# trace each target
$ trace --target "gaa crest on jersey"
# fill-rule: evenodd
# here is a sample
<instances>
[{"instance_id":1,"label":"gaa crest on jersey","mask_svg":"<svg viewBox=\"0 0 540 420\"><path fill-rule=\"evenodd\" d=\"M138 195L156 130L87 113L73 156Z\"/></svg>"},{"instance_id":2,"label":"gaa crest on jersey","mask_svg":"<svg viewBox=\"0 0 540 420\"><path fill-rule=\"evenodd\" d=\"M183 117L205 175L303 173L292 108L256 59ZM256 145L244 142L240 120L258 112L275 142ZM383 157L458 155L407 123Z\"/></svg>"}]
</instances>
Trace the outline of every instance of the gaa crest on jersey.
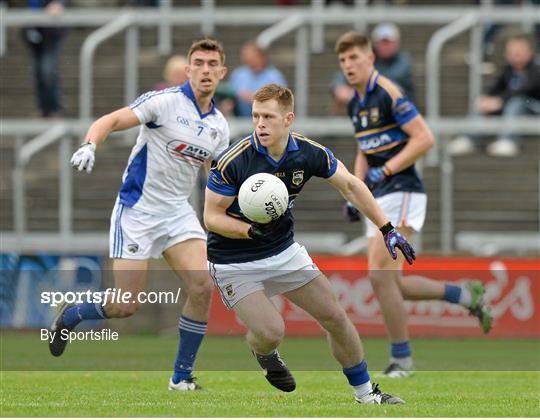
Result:
<instances>
[{"instance_id":1,"label":"gaa crest on jersey","mask_svg":"<svg viewBox=\"0 0 540 420\"><path fill-rule=\"evenodd\" d=\"M380 116L379 109L378 107L374 107L369 109L369 116L372 123L375 124L379 122Z\"/></svg>"},{"instance_id":2,"label":"gaa crest on jersey","mask_svg":"<svg viewBox=\"0 0 540 420\"><path fill-rule=\"evenodd\" d=\"M180 159L185 160L193 164L200 164L207 160L211 156L211 152L203 147L178 140L172 140L166 146L168 154L175 159Z\"/></svg>"},{"instance_id":3,"label":"gaa crest on jersey","mask_svg":"<svg viewBox=\"0 0 540 420\"><path fill-rule=\"evenodd\" d=\"M212 140L216 140L218 133L218 131L214 128L210 128L210 136Z\"/></svg>"},{"instance_id":4,"label":"gaa crest on jersey","mask_svg":"<svg viewBox=\"0 0 540 420\"><path fill-rule=\"evenodd\" d=\"M128 244L127 248L130 253L132 254L136 253L139 249L139 245L134 243L130 244Z\"/></svg>"},{"instance_id":5,"label":"gaa crest on jersey","mask_svg":"<svg viewBox=\"0 0 540 420\"><path fill-rule=\"evenodd\" d=\"M304 179L304 170L297 170L292 172L292 183L297 187L301 185Z\"/></svg>"},{"instance_id":6,"label":"gaa crest on jersey","mask_svg":"<svg viewBox=\"0 0 540 420\"><path fill-rule=\"evenodd\" d=\"M358 113L358 114L360 118L360 124L362 128L364 128L368 126L368 112L367 110L363 110Z\"/></svg>"},{"instance_id":7,"label":"gaa crest on jersey","mask_svg":"<svg viewBox=\"0 0 540 420\"><path fill-rule=\"evenodd\" d=\"M235 293L233 289L232 284L229 284L225 286L225 290L229 299L233 299L235 297Z\"/></svg>"}]
</instances>

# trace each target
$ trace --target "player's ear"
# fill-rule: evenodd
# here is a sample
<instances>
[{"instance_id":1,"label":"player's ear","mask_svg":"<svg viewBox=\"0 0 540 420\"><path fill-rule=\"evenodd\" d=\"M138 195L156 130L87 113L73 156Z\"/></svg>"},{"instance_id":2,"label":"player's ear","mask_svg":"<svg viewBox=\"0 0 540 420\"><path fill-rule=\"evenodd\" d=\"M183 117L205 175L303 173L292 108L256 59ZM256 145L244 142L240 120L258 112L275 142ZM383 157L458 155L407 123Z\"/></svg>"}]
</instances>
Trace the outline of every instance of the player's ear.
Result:
<instances>
[{"instance_id":1,"label":"player's ear","mask_svg":"<svg viewBox=\"0 0 540 420\"><path fill-rule=\"evenodd\" d=\"M292 112L288 112L285 116L285 120L286 124L287 127L291 126L295 119L295 114L291 111Z\"/></svg>"},{"instance_id":2,"label":"player's ear","mask_svg":"<svg viewBox=\"0 0 540 420\"><path fill-rule=\"evenodd\" d=\"M228 68L224 66L222 66L220 71L219 80L223 80L223 79L226 75L228 71Z\"/></svg>"}]
</instances>

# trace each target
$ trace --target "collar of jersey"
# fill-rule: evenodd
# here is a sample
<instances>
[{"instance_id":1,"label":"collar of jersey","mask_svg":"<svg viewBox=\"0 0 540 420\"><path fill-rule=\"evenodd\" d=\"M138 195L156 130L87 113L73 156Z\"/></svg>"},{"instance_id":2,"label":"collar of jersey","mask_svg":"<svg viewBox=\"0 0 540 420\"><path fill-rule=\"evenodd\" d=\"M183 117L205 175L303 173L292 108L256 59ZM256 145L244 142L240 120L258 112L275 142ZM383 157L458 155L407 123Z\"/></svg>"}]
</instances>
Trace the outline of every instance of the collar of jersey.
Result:
<instances>
[{"instance_id":1,"label":"collar of jersey","mask_svg":"<svg viewBox=\"0 0 540 420\"><path fill-rule=\"evenodd\" d=\"M202 119L211 114L215 114L216 112L215 102L213 98L212 97L211 103L211 107L210 111L204 114L201 111L198 105L189 80L183 84L181 87L182 92L191 100L198 112L201 119Z\"/></svg>"},{"instance_id":2,"label":"collar of jersey","mask_svg":"<svg viewBox=\"0 0 540 420\"><path fill-rule=\"evenodd\" d=\"M361 100L360 101L360 96L356 88L355 90L353 99L357 100L362 104L360 105L365 105L366 102L369 94L370 93L375 89L379 76L379 72L375 69L374 68L368 79L368 82L365 97Z\"/></svg>"},{"instance_id":3,"label":"collar of jersey","mask_svg":"<svg viewBox=\"0 0 540 420\"><path fill-rule=\"evenodd\" d=\"M251 144L254 149L259 153L265 156L268 162L270 162L274 167L278 167L285 159L288 153L288 152L300 150L299 149L297 142L291 134L289 133L287 146L286 150L281 159L277 163L268 153L266 147L261 144L257 135L254 131L251 136Z\"/></svg>"}]
</instances>

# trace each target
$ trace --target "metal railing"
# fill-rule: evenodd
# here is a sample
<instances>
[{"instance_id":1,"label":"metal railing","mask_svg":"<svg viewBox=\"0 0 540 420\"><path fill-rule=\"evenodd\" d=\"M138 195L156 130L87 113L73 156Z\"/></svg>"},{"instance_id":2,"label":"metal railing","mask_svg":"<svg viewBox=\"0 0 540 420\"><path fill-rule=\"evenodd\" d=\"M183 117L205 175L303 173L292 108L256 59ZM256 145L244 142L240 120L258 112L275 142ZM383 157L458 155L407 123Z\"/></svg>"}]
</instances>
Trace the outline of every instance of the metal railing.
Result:
<instances>
[{"instance_id":1,"label":"metal railing","mask_svg":"<svg viewBox=\"0 0 540 420\"><path fill-rule=\"evenodd\" d=\"M69 9L61 17L53 18L42 12L25 10L0 10L0 54L5 52L7 27L33 26L101 26L86 39L80 52L80 120L63 122L63 134L81 137L92 119L93 58L97 47L111 36L126 30L126 58L125 95L128 103L135 97L138 87L136 69L139 42L138 31L140 27L158 27L160 31L159 51L163 53L170 51L170 29L172 25L200 24L204 33L212 33L216 25L228 26L249 25L273 25L259 35L258 40L261 45L269 45L290 31L296 30L295 87L298 119L294 128L315 136L351 134L350 122L344 118L316 119L307 118L310 50L308 24L311 28L313 50L320 51L324 48L324 25L337 24L359 24L358 10L362 10L361 19L364 23L391 21L400 24L448 24L433 35L426 52L427 74L427 120L437 137L465 132L490 134L509 129L521 134L539 134L538 120L528 118L517 119L510 123L503 119L480 118L473 121L466 118L440 118L440 54L445 44L456 35L472 28L476 31L485 22L533 24L540 21L539 7L527 6L513 9L503 8L449 7L366 7L364 2L358 2L354 9L332 9L332 13L324 13L319 0L314 0L311 7L258 7L252 10L248 8L216 8L213 0L203 0L201 8L172 9L168 1L164 2L165 8L154 10ZM441 186L441 249L450 253L453 248L452 176L453 166L442 143ZM61 234L68 249L81 241L80 235L74 240L71 228L71 198L70 194L72 173L65 154L69 152L69 143L62 139L61 160L62 181L60 200L60 216L69 220L61 222ZM17 161L15 178L24 196L24 185L20 186L22 173L26 159L20 158L21 150L31 150L31 146L22 145L21 136L39 135L49 129L49 124L24 120L2 120L2 135L17 135ZM7 243L23 245L29 240L25 235L25 222L20 220L24 212L15 211L15 215L19 214L15 236L2 232L2 247ZM242 120L231 120L231 136L251 130L250 123ZM50 144L60 138L56 131L49 131L28 144ZM478 91L478 78L470 81L472 90ZM90 234L89 244L98 245ZM15 200L20 207L21 199L19 195ZM470 71L476 75L473 64ZM473 53L478 54L478 48Z\"/></svg>"}]
</instances>

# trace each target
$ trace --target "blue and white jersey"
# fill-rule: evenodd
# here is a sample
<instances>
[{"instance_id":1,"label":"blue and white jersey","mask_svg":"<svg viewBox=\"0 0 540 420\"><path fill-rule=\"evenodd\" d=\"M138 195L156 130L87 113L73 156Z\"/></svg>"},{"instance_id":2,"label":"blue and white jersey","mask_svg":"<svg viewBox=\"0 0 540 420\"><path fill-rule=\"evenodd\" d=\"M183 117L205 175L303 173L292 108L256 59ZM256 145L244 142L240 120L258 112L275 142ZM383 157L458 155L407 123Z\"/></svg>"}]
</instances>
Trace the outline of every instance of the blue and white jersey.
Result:
<instances>
[{"instance_id":1,"label":"blue and white jersey","mask_svg":"<svg viewBox=\"0 0 540 420\"><path fill-rule=\"evenodd\" d=\"M119 193L119 201L126 206L154 215L169 214L179 208L190 196L196 182L198 171L207 159L213 156L217 156L229 146L229 127L224 117L214 104L208 113L202 114L196 102L189 80L182 86L174 87L160 91L151 91L142 95L129 106L142 123L136 143L132 150L123 178L123 183Z\"/></svg>"}]
</instances>

